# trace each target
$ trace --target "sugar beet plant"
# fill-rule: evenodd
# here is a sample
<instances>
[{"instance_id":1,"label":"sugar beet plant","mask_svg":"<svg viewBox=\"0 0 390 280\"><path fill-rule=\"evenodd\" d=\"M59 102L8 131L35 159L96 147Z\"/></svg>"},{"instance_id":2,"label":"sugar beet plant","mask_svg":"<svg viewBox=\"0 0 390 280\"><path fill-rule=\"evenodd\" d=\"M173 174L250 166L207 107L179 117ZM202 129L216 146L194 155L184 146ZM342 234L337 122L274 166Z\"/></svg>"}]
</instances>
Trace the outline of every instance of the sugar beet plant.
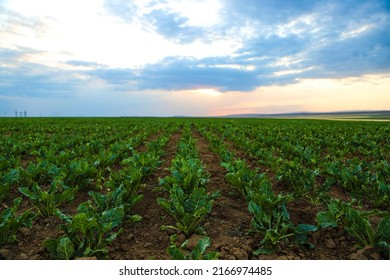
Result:
<instances>
[{"instance_id":1,"label":"sugar beet plant","mask_svg":"<svg viewBox=\"0 0 390 280\"><path fill-rule=\"evenodd\" d=\"M218 260L218 252L207 252L207 248L211 245L210 237L203 237L200 239L192 250L189 250L187 246L189 242L188 240L184 241L179 247L176 244L177 235L175 234L170 237L170 245L167 250L167 252L173 260Z\"/></svg>"},{"instance_id":2,"label":"sugar beet plant","mask_svg":"<svg viewBox=\"0 0 390 280\"><path fill-rule=\"evenodd\" d=\"M127 190L122 186L121 186L116 189L112 191L105 194L102 194L98 192L91 191L88 193L91 199L87 201L82 203L78 206L78 210L82 212L88 212L90 208L97 212L103 212L116 207L121 206L123 209L126 216L130 222L136 222L141 220L143 218L139 215L132 215L131 210L144 196L140 194L128 194Z\"/></svg>"},{"instance_id":3,"label":"sugar beet plant","mask_svg":"<svg viewBox=\"0 0 390 280\"><path fill-rule=\"evenodd\" d=\"M271 183L269 182L268 177L263 174L258 174L247 167L244 161L239 160L229 164L227 163L220 164L230 171L226 175L228 182L241 193L248 202L248 209L252 216L251 222L253 230L259 232L263 238L260 243L260 248L253 253L256 254L268 254L272 253L280 241L288 241L292 239L295 243L305 245L314 246L311 244L307 243L307 236L309 233L317 230L316 226L307 224L299 224L295 226L290 219L290 216L287 209L287 203L293 199L292 195L276 194L273 192Z\"/></svg>"},{"instance_id":4,"label":"sugar beet plant","mask_svg":"<svg viewBox=\"0 0 390 280\"><path fill-rule=\"evenodd\" d=\"M13 206L3 211L0 215L0 245L7 243L11 243L17 241L16 236L17 231L22 227L32 227L32 221L34 214L29 210L26 211L19 215L17 212L20 204L22 200L20 197L13 200Z\"/></svg>"},{"instance_id":5,"label":"sugar beet plant","mask_svg":"<svg viewBox=\"0 0 390 280\"><path fill-rule=\"evenodd\" d=\"M244 198L248 198L248 191L257 188L257 186L261 185L265 179L265 175L260 173L253 172L250 168L247 167L244 160L233 160L229 163L225 162L221 162L221 166L227 169L226 179L230 185L236 189Z\"/></svg>"},{"instance_id":6,"label":"sugar beet plant","mask_svg":"<svg viewBox=\"0 0 390 280\"><path fill-rule=\"evenodd\" d=\"M288 242L289 240L293 240L296 244L307 245L312 248L314 245L307 242L308 233L318 230L316 226L308 224L299 224L295 226L290 219L290 216L287 209L287 203L294 198L290 195L285 195L279 194L277 195L272 191L271 184L266 180L261 183L258 189L253 189L249 191L248 197L250 200L248 204L248 210L253 215L251 224L254 230L262 234L263 238L260 243L260 248L253 253L257 255L273 253L280 241Z\"/></svg>"},{"instance_id":7,"label":"sugar beet plant","mask_svg":"<svg viewBox=\"0 0 390 280\"><path fill-rule=\"evenodd\" d=\"M37 184L34 184L31 188L23 187L19 189L22 194L26 196L37 210L39 215L43 217L48 217L54 215L58 207L65 202L73 201L74 196L78 189L74 187L70 187L65 185L62 181L56 180L55 179L46 191Z\"/></svg>"},{"instance_id":8,"label":"sugar beet plant","mask_svg":"<svg viewBox=\"0 0 390 280\"><path fill-rule=\"evenodd\" d=\"M204 234L201 224L208 213L210 213L215 199L221 195L218 191L211 194L204 188L194 188L190 194L186 194L180 186L175 185L169 191L170 199L158 198L157 199L158 204L172 216L176 221L176 226L163 226L162 229L173 228L182 231L187 237L195 233Z\"/></svg>"},{"instance_id":9,"label":"sugar beet plant","mask_svg":"<svg viewBox=\"0 0 390 280\"><path fill-rule=\"evenodd\" d=\"M340 226L349 234L355 238L360 246L372 246L378 248L386 259L390 259L390 216L388 212L379 212L375 210L369 211L364 211L355 209L354 204L357 201L345 202L338 199L332 199L327 206L328 210L317 213L317 223L320 228L324 228ZM383 215L376 228L372 226L369 218L374 215Z\"/></svg>"},{"instance_id":10,"label":"sugar beet plant","mask_svg":"<svg viewBox=\"0 0 390 280\"><path fill-rule=\"evenodd\" d=\"M125 211L123 205L119 204L111 208L107 208L112 206L112 199L117 194L108 194L105 198L99 197L92 202L82 203L78 208L78 213L72 216L68 216L57 210L57 214L64 223L61 227L65 234L55 239L49 239L44 242L44 246L48 249L53 259L71 259L85 257L96 256L98 259L107 257L108 253L106 246L114 240L123 231L120 227L122 220L125 215Z\"/></svg>"}]
</instances>

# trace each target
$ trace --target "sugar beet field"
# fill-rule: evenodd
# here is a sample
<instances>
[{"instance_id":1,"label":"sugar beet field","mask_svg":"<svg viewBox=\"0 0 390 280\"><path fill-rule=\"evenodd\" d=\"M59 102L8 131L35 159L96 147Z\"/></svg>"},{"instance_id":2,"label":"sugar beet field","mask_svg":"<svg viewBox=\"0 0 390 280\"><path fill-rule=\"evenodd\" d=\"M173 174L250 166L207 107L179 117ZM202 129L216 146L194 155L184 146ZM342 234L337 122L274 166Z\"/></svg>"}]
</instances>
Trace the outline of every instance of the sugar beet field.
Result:
<instances>
[{"instance_id":1,"label":"sugar beet field","mask_svg":"<svg viewBox=\"0 0 390 280\"><path fill-rule=\"evenodd\" d=\"M384 122L260 119L162 118L1 118L0 124L0 259L201 259L280 259L284 260L301 259L390 259L390 144L390 123Z\"/></svg>"}]
</instances>

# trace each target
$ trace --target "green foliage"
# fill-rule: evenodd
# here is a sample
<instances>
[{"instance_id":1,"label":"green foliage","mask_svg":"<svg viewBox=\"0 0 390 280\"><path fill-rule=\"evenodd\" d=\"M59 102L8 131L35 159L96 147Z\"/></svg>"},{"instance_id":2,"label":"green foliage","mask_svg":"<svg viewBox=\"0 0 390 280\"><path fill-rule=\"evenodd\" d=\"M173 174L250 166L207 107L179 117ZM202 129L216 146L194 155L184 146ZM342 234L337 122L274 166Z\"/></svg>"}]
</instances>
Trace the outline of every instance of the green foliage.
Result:
<instances>
[{"instance_id":1,"label":"green foliage","mask_svg":"<svg viewBox=\"0 0 390 280\"><path fill-rule=\"evenodd\" d=\"M365 162L361 162L359 159L355 158L349 161L349 166L341 170L341 174L342 185L346 190L353 191L362 187L362 186L369 185L376 181L376 175L365 169Z\"/></svg>"},{"instance_id":2,"label":"green foliage","mask_svg":"<svg viewBox=\"0 0 390 280\"><path fill-rule=\"evenodd\" d=\"M143 177L141 170L137 168L124 168L124 169L110 174L109 180L106 184L108 188L113 190L119 187L123 187L125 191L124 198L125 201L129 200L132 196L136 194L142 185Z\"/></svg>"},{"instance_id":3,"label":"green foliage","mask_svg":"<svg viewBox=\"0 0 390 280\"><path fill-rule=\"evenodd\" d=\"M178 186L187 194L191 193L194 189L199 188L205 188L209 179L208 175L205 172L204 168L200 159L194 158L185 158L180 156L172 160L171 172L172 176L167 176L160 180L160 184L168 191L174 186Z\"/></svg>"},{"instance_id":4,"label":"green foliage","mask_svg":"<svg viewBox=\"0 0 390 280\"><path fill-rule=\"evenodd\" d=\"M251 199L248 205L249 212L253 215L251 223L254 230L259 232L264 236L260 244L260 248L253 253L258 254L267 254L272 253L280 241L287 240L291 237L294 237L294 241L299 244L313 246L315 245L307 243L307 236L310 232L317 231L317 226L305 224L300 224L296 226L291 222L289 214L286 207L287 203L292 200L292 195L275 195L271 187L271 183L267 184L263 184L261 188L250 191L249 196Z\"/></svg>"},{"instance_id":5,"label":"green foliage","mask_svg":"<svg viewBox=\"0 0 390 280\"><path fill-rule=\"evenodd\" d=\"M16 186L19 181L20 183L20 170L17 168L15 168L6 173L1 179L0 186L0 202L4 201L5 199L9 197L9 192L11 188L12 187Z\"/></svg>"},{"instance_id":6,"label":"green foliage","mask_svg":"<svg viewBox=\"0 0 390 280\"><path fill-rule=\"evenodd\" d=\"M220 196L220 192L208 193L205 188L195 188L192 193L188 195L178 186L174 185L170 190L170 195L169 199L157 198L158 204L172 216L176 221L176 227L170 226L163 226L163 229L168 228L172 228L180 230L188 236L196 232L201 233L202 229L200 224L208 213L210 213L214 200Z\"/></svg>"},{"instance_id":7,"label":"green foliage","mask_svg":"<svg viewBox=\"0 0 390 280\"><path fill-rule=\"evenodd\" d=\"M171 170L171 176L167 176L160 180L160 184L169 194L169 199L157 198L157 203L173 217L176 221L176 226L162 226L161 229L172 228L181 231L188 236L196 232L203 233L204 231L201 224L208 213L210 213L215 199L220 196L220 192L208 193L206 187L210 177L206 173L195 146L195 142L191 135L190 126L186 126L178 146L179 152L172 161Z\"/></svg>"},{"instance_id":8,"label":"green foliage","mask_svg":"<svg viewBox=\"0 0 390 280\"><path fill-rule=\"evenodd\" d=\"M44 242L44 246L48 249L54 259L71 259L81 257L95 256L98 258L104 258L108 255L107 245L117 238L117 237L122 231L122 229L117 229L121 223L125 213L123 207L120 206L101 212L96 211L96 209L87 207L80 207L79 212L73 216L66 216L57 209L57 214L65 224L60 227L65 231L65 235L55 239L49 239Z\"/></svg>"},{"instance_id":9,"label":"green foliage","mask_svg":"<svg viewBox=\"0 0 390 280\"><path fill-rule=\"evenodd\" d=\"M317 214L317 223L320 228L335 227L339 225L343 227L348 232L353 236L356 237L363 246L373 245L374 233L372 228L367 218L374 213L370 212L365 212L357 210L353 208L351 203L347 203L342 201L338 199L333 199L328 205L328 211L322 211Z\"/></svg>"},{"instance_id":10,"label":"green foliage","mask_svg":"<svg viewBox=\"0 0 390 280\"><path fill-rule=\"evenodd\" d=\"M229 184L239 191L242 196L246 199L248 199L248 192L252 189L258 189L261 185L265 183L266 179L265 174L258 174L247 167L244 160L236 160L231 163L227 163L225 162L221 163L221 166L227 169L228 173L226 174L226 178Z\"/></svg>"},{"instance_id":11,"label":"green foliage","mask_svg":"<svg viewBox=\"0 0 390 280\"><path fill-rule=\"evenodd\" d=\"M207 248L209 247L211 243L209 237L202 237L195 246L192 251L187 250L188 240L184 242L177 248L176 242L177 236L175 234L170 237L170 246L167 248L167 252L170 256L172 260L218 260L218 252L212 252L206 253Z\"/></svg>"},{"instance_id":12,"label":"green foliage","mask_svg":"<svg viewBox=\"0 0 390 280\"><path fill-rule=\"evenodd\" d=\"M387 184L381 181L377 181L370 185L366 185L362 186L361 190L361 194L359 196L355 191L355 196L357 197L361 197L362 199L366 198L370 202L371 202L374 207L380 207L383 209L389 209L390 207L390 184Z\"/></svg>"},{"instance_id":13,"label":"green foliage","mask_svg":"<svg viewBox=\"0 0 390 280\"><path fill-rule=\"evenodd\" d=\"M84 159L78 159L80 160L75 159L70 162L65 171L67 176L63 179L67 185L77 186L80 189L85 189L91 186L92 183L98 173L95 166Z\"/></svg>"},{"instance_id":14,"label":"green foliage","mask_svg":"<svg viewBox=\"0 0 390 280\"><path fill-rule=\"evenodd\" d=\"M329 184L339 185L352 194L354 198L362 200L366 199L368 201L375 207L379 207L388 208L390 205L390 185L385 183L385 178L380 172L386 173L388 167L387 162L383 161L382 164L375 166L364 161L360 161L356 158L348 161L349 166L345 166L338 160L328 163L326 171L330 176L327 180Z\"/></svg>"},{"instance_id":15,"label":"green foliage","mask_svg":"<svg viewBox=\"0 0 390 280\"><path fill-rule=\"evenodd\" d=\"M278 180L285 184L293 191L294 195L301 196L307 195L310 192L314 190L315 186L315 179L319 174L319 170L313 170L302 165L296 157L293 161L289 161L282 163L277 172L276 176Z\"/></svg>"},{"instance_id":16,"label":"green foliage","mask_svg":"<svg viewBox=\"0 0 390 280\"><path fill-rule=\"evenodd\" d=\"M139 169L141 173L143 178L145 178L149 176L161 165L162 161L159 160L159 156L157 154L153 153L139 153L135 151L133 151L133 156L129 158L122 160L122 165L125 166L129 166L133 168Z\"/></svg>"},{"instance_id":17,"label":"green foliage","mask_svg":"<svg viewBox=\"0 0 390 280\"><path fill-rule=\"evenodd\" d=\"M110 170L110 166L117 162L118 156L116 153L109 151L103 150L99 152L98 159L94 162L94 166L97 168L102 169L106 169Z\"/></svg>"},{"instance_id":18,"label":"green foliage","mask_svg":"<svg viewBox=\"0 0 390 280\"><path fill-rule=\"evenodd\" d=\"M0 245L7 243L11 243L17 241L16 236L17 231L22 227L32 227L32 220L34 215L29 209L20 215L17 214L18 208L22 200L20 197L13 200L13 207L7 209L2 212L0 218Z\"/></svg>"},{"instance_id":19,"label":"green foliage","mask_svg":"<svg viewBox=\"0 0 390 280\"><path fill-rule=\"evenodd\" d=\"M390 239L390 217L388 213L381 219L376 229L372 225L369 219L369 217L375 214L381 214L377 211L360 211L353 208L353 203L347 203L337 199L333 199L328 205L328 210L317 213L317 222L319 227L323 228L341 226L347 232L356 239L361 246L377 246L386 256L388 259Z\"/></svg>"},{"instance_id":20,"label":"green foliage","mask_svg":"<svg viewBox=\"0 0 390 280\"><path fill-rule=\"evenodd\" d=\"M44 190L36 184L35 184L30 188L23 187L18 190L24 195L29 198L34 207L38 210L38 214L44 217L48 217L54 215L58 207L64 203L64 202L68 202L74 199L74 196L77 191L77 188L72 188L64 185L63 181L53 181L50 187L46 191Z\"/></svg>"},{"instance_id":21,"label":"green foliage","mask_svg":"<svg viewBox=\"0 0 390 280\"><path fill-rule=\"evenodd\" d=\"M44 242L44 245L48 250L51 254L52 258L60 260L68 260L72 259L75 255L75 251L74 246L70 238L68 237L62 237L58 239L49 239Z\"/></svg>"},{"instance_id":22,"label":"green foliage","mask_svg":"<svg viewBox=\"0 0 390 280\"><path fill-rule=\"evenodd\" d=\"M120 205L124 210L126 214L130 213L132 207L140 201L143 197L143 195L137 194L129 195L122 185L113 191L102 194L98 192L94 192L92 191L88 192L92 199L82 203L78 207L79 212L87 212L91 209L96 212L103 212L116 207ZM135 222L139 221L143 218L138 215L134 215L130 216L130 221Z\"/></svg>"},{"instance_id":23,"label":"green foliage","mask_svg":"<svg viewBox=\"0 0 390 280\"><path fill-rule=\"evenodd\" d=\"M100 188L103 194L92 195L85 208L101 213L122 205L126 215L140 199L140 190L145 184L146 178L157 170L161 163L159 158L164 152L163 146L167 144L174 130L183 135L178 146L178 153L172 162L171 175L161 179L163 187L170 196L171 188L181 188L186 201L196 188L206 188L209 178L199 158L194 131L198 131L207 139L213 152L218 154L228 172L226 179L250 204L254 222L253 228L268 240L263 248L273 247L277 240L292 241L304 244L313 225L292 225L288 213L289 202L269 203L277 200L278 195L272 196L266 177L277 178L279 187L287 186L292 195L307 199L314 205L327 206L330 193L329 189L338 188L366 207L379 211L361 211L353 205L337 205L331 200L327 211L317 214L318 225L322 227L341 225L362 245L373 244L387 259L390 246L387 236L388 220L386 213L377 214L375 223L371 216L380 211L387 212L390 206L390 189L389 144L390 126L384 122L344 122L305 120L216 119L92 118L38 118L30 119L2 118L0 128L0 202L7 206L15 188L27 188L28 195L34 195L33 186L39 186L38 195L48 192L53 181L63 181L65 185L77 187L81 189ZM79 245L70 237L62 236L62 240L53 246L62 258L75 258ZM242 154L253 162L257 161L260 173L252 169L237 157ZM137 152L137 146L145 144L147 152ZM148 142L152 135L159 135L158 139ZM268 192L264 199L252 194L258 192L260 197ZM170 197L165 200L170 203L174 200ZM115 199L122 202L115 206ZM57 207L49 206L50 212ZM115 193L119 188L123 193Z\"/></svg>"},{"instance_id":24,"label":"green foliage","mask_svg":"<svg viewBox=\"0 0 390 280\"><path fill-rule=\"evenodd\" d=\"M260 244L260 249L254 252L256 254L269 253L273 252L273 250L280 241L287 238L292 235L291 230L292 225L291 224L289 214L286 208L286 203L291 200L291 196L275 195L272 190L270 185L268 184L263 186L260 192L251 191L250 196L251 199L248 205L248 211L253 215L251 223L254 230L259 232L264 236Z\"/></svg>"},{"instance_id":25,"label":"green foliage","mask_svg":"<svg viewBox=\"0 0 390 280\"><path fill-rule=\"evenodd\" d=\"M376 232L376 239L377 243L376 245L384 257L385 258L390 260L390 216L385 216L385 217L381 219L380 223L378 225Z\"/></svg>"},{"instance_id":26,"label":"green foliage","mask_svg":"<svg viewBox=\"0 0 390 280\"><path fill-rule=\"evenodd\" d=\"M26 183L30 184L34 182L41 185L45 185L48 184L56 178L61 178L65 176L65 175L59 167L45 159L46 160L39 160L36 164L32 162L30 162L27 168L24 173Z\"/></svg>"}]
</instances>

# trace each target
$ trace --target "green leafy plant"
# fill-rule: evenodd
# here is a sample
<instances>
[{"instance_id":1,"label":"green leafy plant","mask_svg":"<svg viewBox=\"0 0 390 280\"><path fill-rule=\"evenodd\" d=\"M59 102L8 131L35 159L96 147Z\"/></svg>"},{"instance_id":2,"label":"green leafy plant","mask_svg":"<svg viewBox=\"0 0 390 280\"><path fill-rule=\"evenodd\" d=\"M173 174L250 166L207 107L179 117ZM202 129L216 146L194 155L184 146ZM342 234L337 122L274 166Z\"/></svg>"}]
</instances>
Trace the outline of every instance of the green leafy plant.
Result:
<instances>
[{"instance_id":1,"label":"green leafy plant","mask_svg":"<svg viewBox=\"0 0 390 280\"><path fill-rule=\"evenodd\" d=\"M298 159L294 159L293 161L288 161L283 163L279 168L277 172L277 179L282 182L286 184L294 193L294 195L301 196L306 195L315 188L315 178L319 175L319 171L317 169L315 170L305 167L300 163Z\"/></svg>"},{"instance_id":2,"label":"green leafy plant","mask_svg":"<svg viewBox=\"0 0 390 280\"><path fill-rule=\"evenodd\" d=\"M133 151L133 156L129 158L122 160L122 165L125 166L131 166L131 168L139 168L141 172L143 178L145 178L149 176L161 165L162 161L159 160L159 156L157 154L153 153L140 153L136 151Z\"/></svg>"},{"instance_id":3,"label":"green leafy plant","mask_svg":"<svg viewBox=\"0 0 390 280\"><path fill-rule=\"evenodd\" d=\"M170 237L170 245L167 249L167 252L170 256L172 260L218 260L218 252L212 252L206 253L207 248L209 247L211 243L209 237L202 237L197 243L193 250L189 251L187 248L188 240L184 242L177 248L176 242L177 236L175 234Z\"/></svg>"},{"instance_id":4,"label":"green leafy plant","mask_svg":"<svg viewBox=\"0 0 390 280\"><path fill-rule=\"evenodd\" d=\"M365 198L375 207L381 207L381 209L389 209L390 205L390 185L380 181L377 181L371 185L365 185L361 187L361 192L364 194L360 195L355 195L356 197L360 197L361 199Z\"/></svg>"},{"instance_id":5,"label":"green leafy plant","mask_svg":"<svg viewBox=\"0 0 390 280\"><path fill-rule=\"evenodd\" d=\"M125 190L126 194L124 196L124 200L128 200L128 196L133 196L139 190L142 185L143 178L143 174L139 168L127 168L127 167L117 172L112 172L110 175L109 180L106 184L107 188L113 190L121 186Z\"/></svg>"},{"instance_id":6,"label":"green leafy plant","mask_svg":"<svg viewBox=\"0 0 390 280\"><path fill-rule=\"evenodd\" d=\"M11 170L5 174L1 176L0 191L0 202L4 201L5 199L9 197L9 192L11 188L11 187L15 186L20 180L20 170L17 168Z\"/></svg>"},{"instance_id":7,"label":"green leafy plant","mask_svg":"<svg viewBox=\"0 0 390 280\"><path fill-rule=\"evenodd\" d=\"M17 241L16 236L17 231L22 227L32 227L32 221L34 214L29 210L25 211L20 215L17 214L18 208L23 198L18 198L14 199L12 207L5 210L1 213L0 220L0 245L7 243L11 243Z\"/></svg>"},{"instance_id":8,"label":"green leafy plant","mask_svg":"<svg viewBox=\"0 0 390 280\"><path fill-rule=\"evenodd\" d=\"M131 208L142 199L143 195L135 195L129 196L122 185L113 191L109 192L105 194L100 194L102 193L92 191L88 192L92 199L82 203L78 206L78 210L82 212L87 212L91 209L94 209L95 212L103 212L115 207L122 206L126 214L130 212ZM131 215L129 219L133 222L141 221L142 217L138 215Z\"/></svg>"},{"instance_id":9,"label":"green leafy plant","mask_svg":"<svg viewBox=\"0 0 390 280\"><path fill-rule=\"evenodd\" d=\"M205 171L200 159L194 158L185 158L180 156L172 160L171 176L167 176L160 180L160 184L168 191L175 185L180 186L186 194L190 193L196 188L205 188L209 178Z\"/></svg>"},{"instance_id":10,"label":"green leafy plant","mask_svg":"<svg viewBox=\"0 0 390 280\"><path fill-rule=\"evenodd\" d=\"M229 184L239 191L242 196L247 200L248 194L251 189L256 189L261 186L266 178L264 174L258 174L247 167L244 160L236 160L235 162L229 163L224 162L220 165L228 170L226 177Z\"/></svg>"},{"instance_id":11,"label":"green leafy plant","mask_svg":"<svg viewBox=\"0 0 390 280\"><path fill-rule=\"evenodd\" d=\"M253 253L256 254L269 254L273 252L279 242L283 240L287 240L291 237L294 237L294 241L299 244L313 246L315 245L307 243L307 236L309 233L317 230L317 226L306 224L300 224L296 226L291 222L289 214L286 207L287 203L292 199L292 195L275 195L271 187L270 183L263 183L261 187L257 191L253 190L249 193L250 200L248 206L249 212L253 215L251 223L254 230L261 233L264 237L260 243L260 248Z\"/></svg>"},{"instance_id":12,"label":"green leafy plant","mask_svg":"<svg viewBox=\"0 0 390 280\"><path fill-rule=\"evenodd\" d=\"M387 217L382 218L375 232L376 236L376 246L382 254L386 259L390 260L390 216L385 216Z\"/></svg>"},{"instance_id":13,"label":"green leafy plant","mask_svg":"<svg viewBox=\"0 0 390 280\"><path fill-rule=\"evenodd\" d=\"M195 148L194 150L194 144L195 146L194 140L192 137L188 136L187 140L186 138L186 134L185 132L183 137L184 137L180 143L178 149L179 149L178 153L185 158L198 158L198 154L196 150Z\"/></svg>"},{"instance_id":14,"label":"green leafy plant","mask_svg":"<svg viewBox=\"0 0 390 280\"><path fill-rule=\"evenodd\" d=\"M68 185L76 186L80 189L85 189L89 187L92 183L98 173L98 172L95 166L84 159L73 159L66 168L66 175L64 178L65 183Z\"/></svg>"},{"instance_id":15,"label":"green leafy plant","mask_svg":"<svg viewBox=\"0 0 390 280\"><path fill-rule=\"evenodd\" d=\"M202 230L200 224L207 214L211 212L212 206L215 199L220 196L220 192L208 193L205 188L195 188L191 194L186 195L181 187L174 185L170 190L170 197L168 200L163 198L157 198L158 204L172 216L176 221L176 226L163 226L162 229L171 228L181 230L184 234L188 236L196 232L201 232Z\"/></svg>"},{"instance_id":16,"label":"green leafy plant","mask_svg":"<svg viewBox=\"0 0 390 280\"><path fill-rule=\"evenodd\" d=\"M24 195L29 198L34 207L38 210L39 215L43 217L48 217L54 215L58 207L65 202L70 201L74 199L74 195L77 191L77 188L72 188L64 185L62 181L55 180L51 185L46 191L37 185L39 184L34 184L30 189L26 187L19 188L19 191Z\"/></svg>"},{"instance_id":17,"label":"green leafy plant","mask_svg":"<svg viewBox=\"0 0 390 280\"><path fill-rule=\"evenodd\" d=\"M107 245L117 238L118 235L123 231L121 228L115 231L121 223L125 213L123 207L119 206L114 208L109 209L100 213L91 208L81 207L82 212L79 212L73 216L68 216L57 210L57 214L65 224L60 227L65 231L65 235L55 239L49 239L44 242L44 245L55 259L71 259L79 257L84 257L95 256L99 258L104 258L108 255Z\"/></svg>"},{"instance_id":18,"label":"green leafy plant","mask_svg":"<svg viewBox=\"0 0 390 280\"><path fill-rule=\"evenodd\" d=\"M372 211L361 211L353 208L354 201L348 203L334 198L328 205L328 211L323 211L318 213L316 218L319 227L323 228L341 226L345 231L356 239L361 246L373 246L378 247L389 259L390 249L390 217L387 213L380 221L376 229L370 223L369 217L375 214L379 214L379 212L374 210Z\"/></svg>"},{"instance_id":19,"label":"green leafy plant","mask_svg":"<svg viewBox=\"0 0 390 280\"><path fill-rule=\"evenodd\" d=\"M39 160L36 164L31 162L29 164L27 168L24 172L25 179L28 183L35 182L42 185L48 184L56 178L64 177L65 175L59 167L52 163L51 163L47 160Z\"/></svg>"}]
</instances>

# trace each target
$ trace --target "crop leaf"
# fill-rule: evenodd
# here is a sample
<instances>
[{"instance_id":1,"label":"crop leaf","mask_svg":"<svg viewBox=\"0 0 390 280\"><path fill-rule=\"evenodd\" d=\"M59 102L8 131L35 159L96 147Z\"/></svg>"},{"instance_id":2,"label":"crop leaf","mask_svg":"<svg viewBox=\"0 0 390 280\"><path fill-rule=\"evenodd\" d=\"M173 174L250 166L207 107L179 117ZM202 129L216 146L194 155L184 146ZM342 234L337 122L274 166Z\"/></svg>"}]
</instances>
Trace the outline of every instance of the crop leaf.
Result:
<instances>
[{"instance_id":1,"label":"crop leaf","mask_svg":"<svg viewBox=\"0 0 390 280\"><path fill-rule=\"evenodd\" d=\"M197 243L192 251L187 250L188 240L184 241L179 247L176 246L176 242L177 236L175 234L170 237L170 245L167 249L167 253L171 256L171 259L176 260L217 260L219 256L217 252L212 252L206 253L207 249L211 244L209 237L202 237Z\"/></svg>"},{"instance_id":2,"label":"crop leaf","mask_svg":"<svg viewBox=\"0 0 390 280\"><path fill-rule=\"evenodd\" d=\"M29 210L25 211L20 215L17 214L18 208L22 200L20 197L13 200L13 207L7 209L2 212L0 216L0 245L17 241L16 236L17 231L22 227L32 227L32 219L36 216Z\"/></svg>"}]
</instances>

